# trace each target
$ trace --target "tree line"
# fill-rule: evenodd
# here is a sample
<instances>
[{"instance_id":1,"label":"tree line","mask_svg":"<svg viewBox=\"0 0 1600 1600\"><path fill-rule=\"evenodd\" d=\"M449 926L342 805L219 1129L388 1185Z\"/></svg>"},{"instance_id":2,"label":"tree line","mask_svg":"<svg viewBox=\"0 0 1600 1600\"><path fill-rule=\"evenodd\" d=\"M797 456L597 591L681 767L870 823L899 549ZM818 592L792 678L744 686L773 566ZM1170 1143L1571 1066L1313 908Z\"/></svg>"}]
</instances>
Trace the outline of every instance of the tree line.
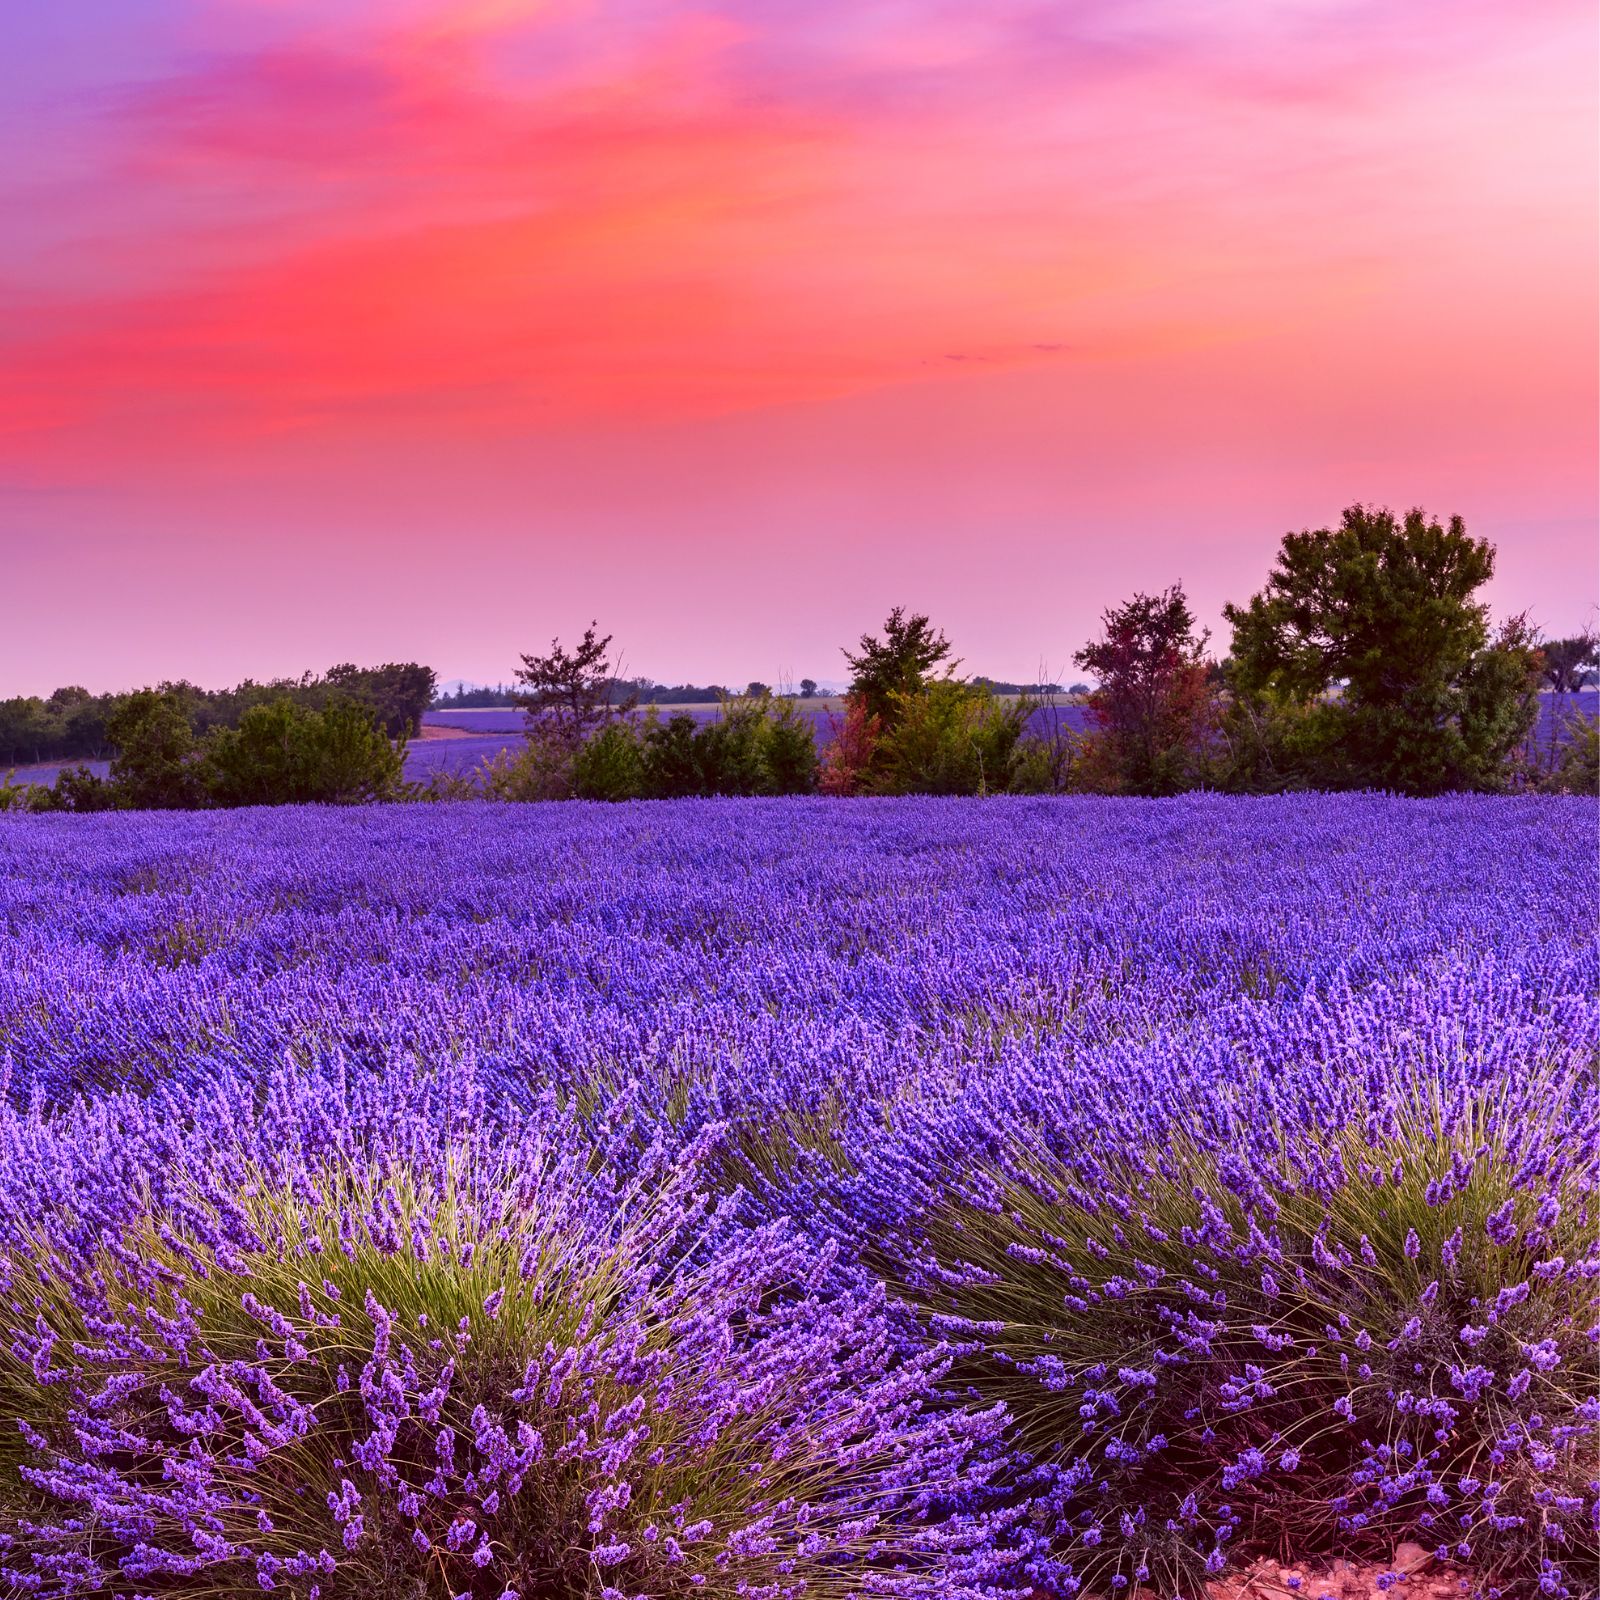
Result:
<instances>
[{"instance_id":1,"label":"tree line","mask_svg":"<svg viewBox=\"0 0 1600 1600\"><path fill-rule=\"evenodd\" d=\"M1198 788L1244 793L1365 788L1422 796L1453 790L1594 790L1598 785L1595 719L1579 717L1541 750L1531 741L1544 689L1568 695L1591 679L1597 660L1595 632L1544 641L1523 616L1494 627L1479 594L1494 572L1494 547L1468 535L1463 522L1353 505L1335 527L1286 535L1264 587L1246 603L1225 607L1233 644L1221 659L1210 653L1180 584L1107 610L1100 633L1073 657L1098 683L1087 695L1088 729L1029 731L1055 685L1018 686L1009 694L987 679L962 677L949 641L926 616L893 609L881 632L844 651L852 682L820 757L791 699L774 699L762 684L727 702L717 723L637 711L640 693L617 695L610 640L592 624L576 647L523 656L514 697L529 715L527 742L474 777L439 780L443 793L486 792L505 799L664 798L690 794L954 794L1075 792L1161 796Z\"/></svg>"},{"instance_id":2,"label":"tree line","mask_svg":"<svg viewBox=\"0 0 1600 1600\"><path fill-rule=\"evenodd\" d=\"M1542 690L1568 696L1594 679L1600 660L1595 631L1548 641L1521 615L1494 626L1478 594L1493 575L1495 550L1461 523L1353 505L1334 527L1285 535L1264 586L1246 602L1223 608L1233 636L1225 656L1212 654L1180 584L1109 609L1073 660L1096 680L1086 698L1087 728L1032 727L1057 685L1004 685L962 674L950 642L926 615L892 609L880 632L843 651L851 684L819 750L811 679L792 697L752 681L741 694L722 693L715 720L641 706L663 686L620 676L611 641L593 622L575 645L522 656L508 697L527 714L526 739L468 773L404 782L404 747L433 691L432 672L422 667L336 668L322 679L203 695L182 684L121 696L98 736L114 752L108 779L69 769L54 785L0 787L0 806L75 810L391 799L616 800L717 795L1087 793L1163 796L1198 788L1240 793L1361 789L1425 796L1453 790L1590 792L1600 789L1600 739L1595 718L1571 710L1560 740L1533 741Z\"/></svg>"},{"instance_id":3,"label":"tree line","mask_svg":"<svg viewBox=\"0 0 1600 1600\"><path fill-rule=\"evenodd\" d=\"M719 705L732 699L752 699L775 694L772 686L759 680L750 680L742 691L719 684L666 684L648 677L609 677L603 685L603 697L612 704L628 700L644 705ZM455 689L435 694L429 708L437 711L515 708L521 703L516 685L474 686L459 684ZM1087 695L1091 686L1079 683L1064 691L1060 683L1048 682L1020 683L978 677L972 681L986 685L995 695ZM810 701L825 693L817 680L802 676L790 697Z\"/></svg>"},{"instance_id":4,"label":"tree line","mask_svg":"<svg viewBox=\"0 0 1600 1600\"><path fill-rule=\"evenodd\" d=\"M249 709L282 701L316 712L338 701L365 707L390 738L416 734L436 689L433 669L414 663L390 663L368 669L344 662L323 673L258 682L249 679L231 688L208 690L186 681L166 681L150 691L164 696L180 709L196 736L203 737L216 728L236 728ZM125 693L92 694L81 686L66 686L45 697L15 697L0 701L0 768L50 762L103 760L117 747L111 729L132 695Z\"/></svg>"},{"instance_id":5,"label":"tree line","mask_svg":"<svg viewBox=\"0 0 1600 1600\"><path fill-rule=\"evenodd\" d=\"M604 697L614 704L630 699L638 703L699 704L717 704L740 695L741 691L722 684L665 684L648 677L608 676L602 688ZM514 708L520 704L517 686L503 684L492 687L469 687L462 685L450 692L438 694L433 699L432 710ZM817 681L808 678L800 680L797 691L800 698L812 698L819 692ZM745 696L771 691L770 686L752 680L742 692Z\"/></svg>"}]
</instances>

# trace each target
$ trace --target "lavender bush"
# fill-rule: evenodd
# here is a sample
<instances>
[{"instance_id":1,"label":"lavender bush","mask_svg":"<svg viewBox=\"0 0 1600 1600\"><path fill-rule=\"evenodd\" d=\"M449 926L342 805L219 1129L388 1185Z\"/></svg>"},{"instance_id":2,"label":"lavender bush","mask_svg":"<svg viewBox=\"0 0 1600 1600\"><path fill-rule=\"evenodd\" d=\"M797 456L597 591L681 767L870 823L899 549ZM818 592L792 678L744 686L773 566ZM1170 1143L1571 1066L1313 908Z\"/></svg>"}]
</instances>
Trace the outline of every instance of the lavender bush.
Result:
<instances>
[{"instance_id":1,"label":"lavender bush","mask_svg":"<svg viewBox=\"0 0 1600 1600\"><path fill-rule=\"evenodd\" d=\"M1262 1551L1385 1558L1400 1538L1450 1550L1482 1594L1584 1593L1595 1559L1597 1093L1600 1023L1592 801L1187 798L1169 802L796 800L623 806L447 806L0 819L0 1522L6 1583L19 1594L617 1595L1105 1592L1140 1585L1190 1597L1218 1567Z\"/></svg>"},{"instance_id":2,"label":"lavender bush","mask_svg":"<svg viewBox=\"0 0 1600 1600\"><path fill-rule=\"evenodd\" d=\"M1105 1593L1141 1583L1192 1593L1237 1545L1287 1555L1356 1553L1382 1563L1401 1539L1418 1537L1494 1582L1575 1595L1600 1561L1592 1518L1600 1222L1595 1209L1597 1123L1593 1104L1570 1075L1538 1073L1484 1093L1415 1094L1395 1084L1363 1122L1334 1129L1268 1123L1268 1139L1179 1137L1164 1145L1064 1161L1025 1145L962 1181L931 1216L907 1274L934 1331L962 1342L963 1370L975 1392L1007 1404L1033 1471L1031 1520L1041 1535L1040 1577L1059 1581L1064 1565Z\"/></svg>"},{"instance_id":3,"label":"lavender bush","mask_svg":"<svg viewBox=\"0 0 1600 1600\"><path fill-rule=\"evenodd\" d=\"M2 1285L13 1322L0 1393L21 1424L0 1575L25 1594L169 1592L506 1596L968 1594L996 1566L982 1520L961 1514L993 1469L981 1463L1002 1416L938 1403L943 1353L895 1345L878 1287L846 1283L787 1227L731 1228L696 1183L709 1133L679 1152L648 1151L622 1180L552 1103L512 1128L481 1112L470 1080L429 1087L392 1078L349 1099L335 1082L278 1072L255 1095L229 1084L182 1107L114 1101L51 1123L13 1117L3 1128L13 1200ZM118 1184L132 1157L144 1182Z\"/></svg>"}]
</instances>

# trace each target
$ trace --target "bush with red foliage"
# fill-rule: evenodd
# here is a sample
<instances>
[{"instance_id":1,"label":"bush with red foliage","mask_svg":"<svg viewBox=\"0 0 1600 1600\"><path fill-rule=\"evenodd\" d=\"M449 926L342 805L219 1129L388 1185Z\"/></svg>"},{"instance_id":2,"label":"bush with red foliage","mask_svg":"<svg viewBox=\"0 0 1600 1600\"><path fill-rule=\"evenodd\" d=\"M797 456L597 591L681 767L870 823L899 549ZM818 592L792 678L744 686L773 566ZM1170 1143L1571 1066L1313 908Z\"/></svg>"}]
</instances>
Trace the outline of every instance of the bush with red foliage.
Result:
<instances>
[{"instance_id":1,"label":"bush with red foliage","mask_svg":"<svg viewBox=\"0 0 1600 1600\"><path fill-rule=\"evenodd\" d=\"M1075 662L1095 673L1099 683L1087 702L1094 730L1084 753L1079 777L1090 787L1129 794L1170 795L1192 787L1218 714L1213 670L1204 655L1207 633L1197 633L1181 584L1157 595L1136 594L1130 603L1103 613L1104 636L1076 653Z\"/></svg>"},{"instance_id":2,"label":"bush with red foliage","mask_svg":"<svg viewBox=\"0 0 1600 1600\"><path fill-rule=\"evenodd\" d=\"M883 730L883 718L869 710L866 696L854 692L846 697L843 719L830 716L833 737L824 753L818 787L823 794L846 798L861 791L870 770Z\"/></svg>"}]
</instances>

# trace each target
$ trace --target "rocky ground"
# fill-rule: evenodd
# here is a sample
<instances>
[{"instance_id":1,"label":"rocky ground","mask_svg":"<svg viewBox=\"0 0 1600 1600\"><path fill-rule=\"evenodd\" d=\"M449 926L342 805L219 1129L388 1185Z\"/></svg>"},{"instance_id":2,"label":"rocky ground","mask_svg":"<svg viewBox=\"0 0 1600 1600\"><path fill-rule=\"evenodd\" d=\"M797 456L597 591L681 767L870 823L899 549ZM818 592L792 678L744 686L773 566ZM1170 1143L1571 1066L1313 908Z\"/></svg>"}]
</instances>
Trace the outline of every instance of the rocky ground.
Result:
<instances>
[{"instance_id":1,"label":"rocky ground","mask_svg":"<svg viewBox=\"0 0 1600 1600\"><path fill-rule=\"evenodd\" d=\"M1400 1544L1389 1566L1336 1560L1326 1568L1262 1560L1243 1571L1208 1585L1207 1600L1379 1600L1460 1600L1471 1592L1471 1577L1463 1570L1438 1563L1431 1553L1416 1543Z\"/></svg>"}]
</instances>

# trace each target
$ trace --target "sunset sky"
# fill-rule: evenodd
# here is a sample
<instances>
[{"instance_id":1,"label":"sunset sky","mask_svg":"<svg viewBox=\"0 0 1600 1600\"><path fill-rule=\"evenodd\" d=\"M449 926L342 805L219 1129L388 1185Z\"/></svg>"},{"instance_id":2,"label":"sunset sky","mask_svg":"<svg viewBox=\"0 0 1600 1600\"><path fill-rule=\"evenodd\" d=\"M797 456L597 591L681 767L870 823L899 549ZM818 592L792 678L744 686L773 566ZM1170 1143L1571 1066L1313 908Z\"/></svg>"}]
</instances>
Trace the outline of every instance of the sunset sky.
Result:
<instances>
[{"instance_id":1,"label":"sunset sky","mask_svg":"<svg viewBox=\"0 0 1600 1600\"><path fill-rule=\"evenodd\" d=\"M352 660L424 659L446 677L504 679L517 655L598 616L637 671L671 678L838 677L839 649L899 601L934 614L975 670L1031 678L1042 661L1063 676L1105 605L1181 579L1207 622L1259 586L1283 531L1326 523L1353 499L1461 513L1501 550L1492 603L1567 632L1596 605L1597 27L1593 0L1128 0L52 0L4 8L0 48L0 697L78 681L97 691L180 675L211 684Z\"/></svg>"}]
</instances>

